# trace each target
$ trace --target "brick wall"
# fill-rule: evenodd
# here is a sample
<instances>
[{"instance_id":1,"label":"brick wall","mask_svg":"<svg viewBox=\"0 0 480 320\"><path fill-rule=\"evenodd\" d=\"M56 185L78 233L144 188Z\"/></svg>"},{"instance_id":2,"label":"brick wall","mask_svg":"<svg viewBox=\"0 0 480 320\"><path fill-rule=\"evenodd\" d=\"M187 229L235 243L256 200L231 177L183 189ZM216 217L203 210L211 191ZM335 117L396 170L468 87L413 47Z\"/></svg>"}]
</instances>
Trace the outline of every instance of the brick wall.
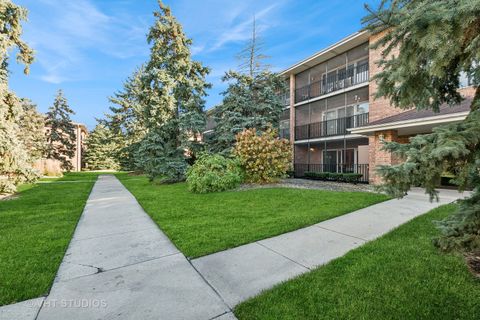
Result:
<instances>
[{"instance_id":1,"label":"brick wall","mask_svg":"<svg viewBox=\"0 0 480 320\"><path fill-rule=\"evenodd\" d=\"M385 131L381 131L375 132L375 134L369 137L369 171L370 183L375 184L379 184L383 181L376 173L376 168L380 165L392 165L401 163L403 160L394 155L387 151L382 150L383 147L382 136L384 141L388 142L392 142L392 141L404 144L409 142L409 138L412 136L398 136L397 130L387 130Z\"/></svg>"},{"instance_id":2,"label":"brick wall","mask_svg":"<svg viewBox=\"0 0 480 320\"><path fill-rule=\"evenodd\" d=\"M407 111L402 109L396 108L390 105L389 99L382 98L374 99L373 96L377 91L378 84L372 79L369 84L369 90L370 98L369 107L370 105L369 116L370 122L372 122L391 116ZM382 47L377 49L369 49L369 69L370 79L381 71L381 68L376 63L381 59ZM384 33L383 33L369 37L370 44L375 43L378 39L382 37ZM395 55L395 51L391 53Z\"/></svg>"}]
</instances>

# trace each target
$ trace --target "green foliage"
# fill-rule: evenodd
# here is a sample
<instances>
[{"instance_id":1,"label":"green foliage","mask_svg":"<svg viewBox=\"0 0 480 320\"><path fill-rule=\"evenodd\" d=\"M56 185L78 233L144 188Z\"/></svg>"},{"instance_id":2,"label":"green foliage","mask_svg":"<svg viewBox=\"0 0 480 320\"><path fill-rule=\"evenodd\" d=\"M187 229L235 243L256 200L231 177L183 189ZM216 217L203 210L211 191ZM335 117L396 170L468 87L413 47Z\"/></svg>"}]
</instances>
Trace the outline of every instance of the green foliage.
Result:
<instances>
[{"instance_id":1,"label":"green foliage","mask_svg":"<svg viewBox=\"0 0 480 320\"><path fill-rule=\"evenodd\" d=\"M123 170L139 170L136 164L135 159L140 146L140 143L145 136L147 131L144 121L143 105L140 103L141 81L144 70L143 66L138 69L127 79L123 85L123 90L115 93L113 97L110 98L110 102L116 106L110 106L110 113L106 115L106 119L100 121L110 130L118 145L118 148L115 154L115 158Z\"/></svg>"},{"instance_id":2,"label":"green foliage","mask_svg":"<svg viewBox=\"0 0 480 320\"><path fill-rule=\"evenodd\" d=\"M229 70L221 80L228 83L228 88L223 94L224 98L222 104L214 108L211 115L212 119L216 124L214 131L208 141L209 149L214 152L219 152L228 156L231 152L236 140L236 135L246 129L254 128L260 131L265 131L271 126L278 128L280 117L284 107L281 97L286 88L284 79L279 75L269 71L269 66L263 62L268 57L262 54L263 43L256 30L255 17L253 21L252 35L238 56L240 61L239 72Z\"/></svg>"},{"instance_id":3,"label":"green foliage","mask_svg":"<svg viewBox=\"0 0 480 320\"><path fill-rule=\"evenodd\" d=\"M185 176L188 165L185 160L184 151L176 144L178 141L174 130L166 130L165 126L156 130L150 130L141 142L138 150L135 156L136 164L135 166L142 169L148 176L150 180L159 179L163 182L167 183L171 183L185 180Z\"/></svg>"},{"instance_id":4,"label":"green foliage","mask_svg":"<svg viewBox=\"0 0 480 320\"><path fill-rule=\"evenodd\" d=\"M98 124L92 132L88 136L86 140L86 150L84 159L87 169L92 170L115 170L119 169L119 165L115 156L117 152L118 146L113 133L106 127L102 124Z\"/></svg>"},{"instance_id":5,"label":"green foliage","mask_svg":"<svg viewBox=\"0 0 480 320\"><path fill-rule=\"evenodd\" d=\"M460 74L464 73L470 78L475 90L475 95L471 103L471 112L463 122L435 128L431 134L421 135L411 138L409 144L386 143L384 148L405 161L401 164L392 166L382 166L377 170L386 182L382 189L393 195L400 197L406 194L412 185L424 187L433 199L437 194L435 189L443 172L451 172L456 174L456 182L461 190L470 187L474 188L474 196L458 208L455 216L440 224L443 236L437 242L443 249L479 249L480 219L479 175L480 161L480 90L478 86L480 82L480 1L476 0L421 1L401 0L403 1L382 1L378 10L371 10L368 6L370 13L364 20L368 29L375 33L385 32L373 47L382 48L382 59L378 62L383 70L373 78L378 84L377 97L387 97L396 107L438 110L441 104L453 105L461 101L462 97L458 91Z\"/></svg>"},{"instance_id":6,"label":"green foliage","mask_svg":"<svg viewBox=\"0 0 480 320\"><path fill-rule=\"evenodd\" d=\"M291 167L292 153L292 149L288 140L283 139L279 139L276 130L269 128L258 135L256 128L245 130L237 135L237 141L234 149L233 154L239 158L244 169L247 182L258 183L266 183L273 182L280 178L285 177L287 172Z\"/></svg>"},{"instance_id":7,"label":"green foliage","mask_svg":"<svg viewBox=\"0 0 480 320\"><path fill-rule=\"evenodd\" d=\"M37 111L37 106L27 99L22 99L21 103L22 105L22 111L19 118L19 136L30 156L31 160L36 160L44 157L47 149L47 140L45 134L45 116Z\"/></svg>"},{"instance_id":8,"label":"green foliage","mask_svg":"<svg viewBox=\"0 0 480 320\"><path fill-rule=\"evenodd\" d=\"M38 177L38 173L34 171L31 166L32 158L25 143L26 138L21 136L23 132L21 122L22 118L25 114L20 99L9 88L8 80L9 74L8 65L9 51L17 49L17 61L25 65L24 73L28 74L29 66L33 61L33 50L25 43L21 39L22 31L21 22L27 19L27 11L22 7L16 5L9 0L2 0L0 3L0 193L8 193L15 192L17 185L24 182L32 181Z\"/></svg>"},{"instance_id":9,"label":"green foliage","mask_svg":"<svg viewBox=\"0 0 480 320\"><path fill-rule=\"evenodd\" d=\"M22 41L21 36L23 32L21 22L27 20L28 12L25 8L15 4L10 0L2 0L0 3L0 34L2 35L0 38L0 48L1 82L5 82L8 77L8 70L6 69L6 65L8 58L8 52L14 48L18 50L16 57L17 62L21 63L25 66L24 71L25 75L29 73L29 66L34 60L34 52L26 43Z\"/></svg>"},{"instance_id":10,"label":"green foliage","mask_svg":"<svg viewBox=\"0 0 480 320\"><path fill-rule=\"evenodd\" d=\"M47 158L58 160L62 163L62 168L67 171L70 171L73 167L71 160L75 156L76 143L75 145L76 137L75 128L69 115L75 114L68 104L67 100L64 96L62 90L59 90L53 104L47 113L46 123L48 128L47 135L48 148L47 149Z\"/></svg>"},{"instance_id":11,"label":"green foliage","mask_svg":"<svg viewBox=\"0 0 480 320\"><path fill-rule=\"evenodd\" d=\"M229 190L238 187L243 180L243 174L240 163L237 159L232 159L226 158L218 154L211 155L209 154L205 154L200 156L192 167L190 167L187 173L187 183L189 191L196 193L208 193Z\"/></svg>"},{"instance_id":12,"label":"green foliage","mask_svg":"<svg viewBox=\"0 0 480 320\"><path fill-rule=\"evenodd\" d=\"M355 173L340 173L320 172L305 172L305 177L317 180L330 181L335 181L351 183L358 183L363 174Z\"/></svg>"},{"instance_id":13,"label":"green foliage","mask_svg":"<svg viewBox=\"0 0 480 320\"><path fill-rule=\"evenodd\" d=\"M277 74L266 71L261 72L252 76L230 71L224 76L223 80L230 83L227 89L223 94L224 98L222 104L216 107L213 112L213 118L217 125L214 130L214 133L210 145L210 149L215 152L221 152L227 155L231 152L236 140L236 135L246 129L254 128L260 131L265 131L271 126L278 127L281 114L284 108L282 100L279 93L285 90L285 84L283 78Z\"/></svg>"},{"instance_id":14,"label":"green foliage","mask_svg":"<svg viewBox=\"0 0 480 320\"><path fill-rule=\"evenodd\" d=\"M192 41L185 36L182 27L171 13L170 9L159 0L160 10L154 13L156 20L149 33L147 39L151 46L150 53L150 60L145 64L140 81L139 100L142 107L142 121L146 129L146 135L139 143L138 150L135 154L135 162L152 180L158 177L164 177L171 182L184 179L187 166L187 160L195 160L197 150L200 148L200 134L205 126L205 116L203 110L205 91L210 85L206 83L205 78L209 71L198 62L192 60L190 49Z\"/></svg>"}]
</instances>

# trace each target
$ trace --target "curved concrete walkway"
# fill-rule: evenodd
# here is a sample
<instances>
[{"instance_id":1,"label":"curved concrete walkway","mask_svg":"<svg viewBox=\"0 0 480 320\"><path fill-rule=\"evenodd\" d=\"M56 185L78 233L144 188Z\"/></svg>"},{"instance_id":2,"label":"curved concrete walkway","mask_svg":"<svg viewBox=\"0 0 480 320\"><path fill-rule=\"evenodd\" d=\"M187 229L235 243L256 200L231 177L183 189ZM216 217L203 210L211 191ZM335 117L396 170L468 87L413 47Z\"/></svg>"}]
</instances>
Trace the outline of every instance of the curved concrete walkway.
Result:
<instances>
[{"instance_id":1,"label":"curved concrete walkway","mask_svg":"<svg viewBox=\"0 0 480 320\"><path fill-rule=\"evenodd\" d=\"M218 319L222 320L235 319L231 310L238 303L262 291L340 256L439 205L453 201L460 195L453 191L441 191L441 203L431 203L418 189L402 200L391 200L299 230L189 261L177 249L143 210L136 200L113 175L102 175L95 184L48 297L35 299L0 308L0 319L17 320L131 319Z\"/></svg>"}]
</instances>

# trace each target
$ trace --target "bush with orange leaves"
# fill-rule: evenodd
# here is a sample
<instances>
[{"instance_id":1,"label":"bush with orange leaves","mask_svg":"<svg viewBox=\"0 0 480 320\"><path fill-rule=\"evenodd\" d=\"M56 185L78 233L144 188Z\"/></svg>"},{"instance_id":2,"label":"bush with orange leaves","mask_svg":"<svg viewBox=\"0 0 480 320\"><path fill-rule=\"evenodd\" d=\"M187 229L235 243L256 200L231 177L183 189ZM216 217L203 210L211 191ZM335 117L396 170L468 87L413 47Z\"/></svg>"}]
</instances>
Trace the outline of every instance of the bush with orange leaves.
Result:
<instances>
[{"instance_id":1,"label":"bush with orange leaves","mask_svg":"<svg viewBox=\"0 0 480 320\"><path fill-rule=\"evenodd\" d=\"M291 169L292 157L292 149L288 140L284 139L279 139L276 130L270 128L263 132L258 132L254 129L247 129L236 135L236 144L233 152L235 156L239 158L245 171L246 182L255 183L267 183L274 182L280 178L286 177L287 171Z\"/></svg>"}]
</instances>

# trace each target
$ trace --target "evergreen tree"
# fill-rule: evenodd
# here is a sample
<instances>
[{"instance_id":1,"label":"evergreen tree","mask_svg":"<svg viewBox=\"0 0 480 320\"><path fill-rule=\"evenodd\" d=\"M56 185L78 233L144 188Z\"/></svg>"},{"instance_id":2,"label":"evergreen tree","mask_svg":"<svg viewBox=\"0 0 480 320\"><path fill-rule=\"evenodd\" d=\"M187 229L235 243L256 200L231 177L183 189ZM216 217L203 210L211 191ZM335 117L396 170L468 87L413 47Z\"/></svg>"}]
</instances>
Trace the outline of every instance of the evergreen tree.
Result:
<instances>
[{"instance_id":1,"label":"evergreen tree","mask_svg":"<svg viewBox=\"0 0 480 320\"><path fill-rule=\"evenodd\" d=\"M125 82L123 90L115 93L113 97L110 98L110 102L116 106L110 106L110 113L106 115L106 119L101 121L111 132L115 140L118 147L115 157L119 163L121 168L125 170L135 170L139 169L134 162L141 142L145 136L147 131L145 126L143 105L140 103L141 83L142 76L145 68L142 66Z\"/></svg>"},{"instance_id":2,"label":"evergreen tree","mask_svg":"<svg viewBox=\"0 0 480 320\"><path fill-rule=\"evenodd\" d=\"M480 112L480 0L445 0L441 1L419 0L384 1L376 11L367 6L370 13L364 20L367 28L376 34L385 33L373 47L382 48L382 58L378 63L384 70L373 78L379 85L377 95L389 98L393 105L400 108L410 108L438 110L441 104L455 105L463 99L458 91L460 74L464 73L471 79L475 90L475 95L471 104L471 112L463 122L434 128L433 133L412 137L409 144L386 143L385 148L406 161L398 165L380 167L378 171L385 181L383 188L391 194L400 197L406 194L412 186L419 185L425 188L432 198L437 196L435 188L443 171L456 173L456 181L461 190L471 186L475 189L472 197L461 202L457 212L439 225L443 236L435 242L443 249L458 248L468 250L480 250Z\"/></svg>"},{"instance_id":3,"label":"evergreen tree","mask_svg":"<svg viewBox=\"0 0 480 320\"><path fill-rule=\"evenodd\" d=\"M89 170L116 170L120 167L117 161L116 154L118 147L113 133L104 125L100 123L95 128L88 136L86 140L86 146L85 161L86 165Z\"/></svg>"},{"instance_id":4,"label":"evergreen tree","mask_svg":"<svg viewBox=\"0 0 480 320\"><path fill-rule=\"evenodd\" d=\"M22 112L19 118L19 136L32 160L42 159L46 155L47 145L47 141L45 131L46 120L44 115L37 111L37 106L27 99L22 99L21 103L22 107Z\"/></svg>"},{"instance_id":5,"label":"evergreen tree","mask_svg":"<svg viewBox=\"0 0 480 320\"><path fill-rule=\"evenodd\" d=\"M280 94L286 90L284 80L277 74L269 71L269 66L264 63L265 55L261 53L262 47L262 42L257 33L254 19L252 37L238 56L242 61L240 68L241 72L228 71L222 80L229 83L227 90L223 92L224 98L222 104L213 109L213 117L216 124L210 144L211 151L220 152L226 155L230 154L236 139L236 135L246 129L254 128L260 131L264 131L271 127L278 128L280 117L284 107Z\"/></svg>"},{"instance_id":6,"label":"evergreen tree","mask_svg":"<svg viewBox=\"0 0 480 320\"><path fill-rule=\"evenodd\" d=\"M76 144L75 145L76 137L75 128L70 117L74 112L69 106L67 100L64 96L63 91L59 90L54 102L47 113L46 122L48 130L47 133L47 159L55 159L60 161L63 169L68 171L73 168L71 161L75 154Z\"/></svg>"},{"instance_id":7,"label":"evergreen tree","mask_svg":"<svg viewBox=\"0 0 480 320\"><path fill-rule=\"evenodd\" d=\"M136 159L137 165L145 171L151 179L162 177L169 181L176 181L184 179L188 158L195 160L195 152L201 144L199 137L205 124L205 116L203 110L205 91L209 86L204 80L209 71L198 62L192 60L190 49L192 41L185 36L181 26L172 14L169 8L159 1L160 10L154 13L156 20L149 33L147 40L151 47L150 60L146 63L142 78L140 101L143 106L143 117L147 132L145 137L141 142Z\"/></svg>"},{"instance_id":8,"label":"evergreen tree","mask_svg":"<svg viewBox=\"0 0 480 320\"><path fill-rule=\"evenodd\" d=\"M6 193L15 192L17 184L28 181L32 181L39 175L31 168L31 160L22 140L19 136L20 130L19 123L22 112L22 108L20 100L9 88L8 80L9 76L8 64L9 52L14 49L18 49L17 61L25 65L24 73L28 74L30 65L34 58L33 51L26 43L21 40L22 29L21 22L27 18L27 9L16 5L9 0L1 0L0 3L0 193Z\"/></svg>"}]
</instances>

